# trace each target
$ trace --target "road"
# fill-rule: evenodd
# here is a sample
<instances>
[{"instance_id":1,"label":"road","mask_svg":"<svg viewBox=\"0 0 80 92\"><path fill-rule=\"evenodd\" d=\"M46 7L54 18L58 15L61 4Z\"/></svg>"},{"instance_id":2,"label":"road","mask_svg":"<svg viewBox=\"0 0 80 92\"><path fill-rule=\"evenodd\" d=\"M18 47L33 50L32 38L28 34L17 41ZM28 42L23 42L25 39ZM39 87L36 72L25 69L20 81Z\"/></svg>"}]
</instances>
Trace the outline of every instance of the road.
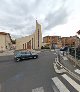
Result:
<instances>
[{"instance_id":1,"label":"road","mask_svg":"<svg viewBox=\"0 0 80 92\"><path fill-rule=\"evenodd\" d=\"M53 52L49 51L46 51L44 52L39 53L39 58L37 59L25 60L22 62L14 62L13 56L1 57L0 58L1 62L0 63L0 92L58 92L59 90L66 88L64 89L68 91L65 91L65 92L74 92L78 92L79 88L75 88L71 83L68 83L67 76L71 77L70 78L75 80L78 86L80 85L80 82L78 81L68 74L57 74L54 69L53 65L53 61L54 63L55 61L56 54L52 51ZM61 83L62 82L67 86L67 88ZM60 84L63 86L60 88L59 89ZM64 92L63 90L59 92ZM69 91L68 90L68 89L71 90ZM61 82L60 81L61 79Z\"/></svg>"}]
</instances>

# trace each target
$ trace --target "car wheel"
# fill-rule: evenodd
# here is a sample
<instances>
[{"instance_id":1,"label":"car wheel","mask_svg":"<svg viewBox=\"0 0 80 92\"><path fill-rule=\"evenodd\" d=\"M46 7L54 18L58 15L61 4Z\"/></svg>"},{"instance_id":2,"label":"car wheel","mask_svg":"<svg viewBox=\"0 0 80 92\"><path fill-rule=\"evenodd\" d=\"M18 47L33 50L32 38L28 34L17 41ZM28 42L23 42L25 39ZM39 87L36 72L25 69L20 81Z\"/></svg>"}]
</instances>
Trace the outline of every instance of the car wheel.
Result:
<instances>
[{"instance_id":1,"label":"car wheel","mask_svg":"<svg viewBox=\"0 0 80 92\"><path fill-rule=\"evenodd\" d=\"M34 60L35 59L38 57L34 56Z\"/></svg>"},{"instance_id":2,"label":"car wheel","mask_svg":"<svg viewBox=\"0 0 80 92\"><path fill-rule=\"evenodd\" d=\"M16 60L17 62L21 60L20 58L16 58Z\"/></svg>"}]
</instances>

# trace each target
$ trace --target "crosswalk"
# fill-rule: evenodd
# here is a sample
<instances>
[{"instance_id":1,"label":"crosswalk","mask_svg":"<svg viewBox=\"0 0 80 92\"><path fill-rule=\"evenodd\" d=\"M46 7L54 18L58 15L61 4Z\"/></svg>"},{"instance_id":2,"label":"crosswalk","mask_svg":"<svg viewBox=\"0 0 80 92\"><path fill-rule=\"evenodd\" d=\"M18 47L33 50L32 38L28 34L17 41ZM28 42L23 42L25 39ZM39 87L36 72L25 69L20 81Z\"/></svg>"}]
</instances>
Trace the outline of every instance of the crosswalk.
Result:
<instances>
[{"instance_id":1,"label":"crosswalk","mask_svg":"<svg viewBox=\"0 0 80 92\"><path fill-rule=\"evenodd\" d=\"M56 77L55 77L51 79L53 80L53 81L59 90L60 92L64 92L65 89L65 92L70 92L62 82Z\"/></svg>"},{"instance_id":2,"label":"crosswalk","mask_svg":"<svg viewBox=\"0 0 80 92\"><path fill-rule=\"evenodd\" d=\"M78 92L80 92L80 82L78 83L68 75L66 74L64 74L60 76L61 78L57 77L53 77L52 80L52 81L55 85L56 87L59 91L60 92L73 92L73 91L70 90L72 89L68 89L70 88L66 86L70 85L74 90L74 92ZM55 92L54 88L53 87L54 92ZM62 81L63 79L65 82ZM60 79L62 78L62 80Z\"/></svg>"},{"instance_id":3,"label":"crosswalk","mask_svg":"<svg viewBox=\"0 0 80 92\"><path fill-rule=\"evenodd\" d=\"M80 70L78 69L76 69L75 72L79 74L80 74Z\"/></svg>"},{"instance_id":4,"label":"crosswalk","mask_svg":"<svg viewBox=\"0 0 80 92\"><path fill-rule=\"evenodd\" d=\"M77 83L75 81L65 74L61 76L66 79L76 90L80 92L80 85Z\"/></svg>"},{"instance_id":5,"label":"crosswalk","mask_svg":"<svg viewBox=\"0 0 80 92\"><path fill-rule=\"evenodd\" d=\"M66 74L65 73L63 74L52 78L52 90L54 90L50 92L80 92L80 81L79 81L71 76L72 75ZM44 87L40 87L32 89L32 92L46 92ZM51 86L51 85L50 84L50 86Z\"/></svg>"}]
</instances>

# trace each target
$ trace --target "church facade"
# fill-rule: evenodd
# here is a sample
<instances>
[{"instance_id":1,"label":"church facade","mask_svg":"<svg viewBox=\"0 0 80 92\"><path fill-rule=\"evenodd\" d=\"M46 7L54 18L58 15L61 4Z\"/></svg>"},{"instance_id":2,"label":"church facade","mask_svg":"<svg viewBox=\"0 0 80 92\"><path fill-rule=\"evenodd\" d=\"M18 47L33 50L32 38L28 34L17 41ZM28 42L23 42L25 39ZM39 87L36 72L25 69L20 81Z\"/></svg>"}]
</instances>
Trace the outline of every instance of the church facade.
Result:
<instances>
[{"instance_id":1,"label":"church facade","mask_svg":"<svg viewBox=\"0 0 80 92\"><path fill-rule=\"evenodd\" d=\"M20 38L16 39L16 50L27 50L30 49L28 50L37 49L41 49L42 43L42 37L41 26L37 21L36 19L36 28L34 29L36 29L34 33L31 35Z\"/></svg>"}]
</instances>

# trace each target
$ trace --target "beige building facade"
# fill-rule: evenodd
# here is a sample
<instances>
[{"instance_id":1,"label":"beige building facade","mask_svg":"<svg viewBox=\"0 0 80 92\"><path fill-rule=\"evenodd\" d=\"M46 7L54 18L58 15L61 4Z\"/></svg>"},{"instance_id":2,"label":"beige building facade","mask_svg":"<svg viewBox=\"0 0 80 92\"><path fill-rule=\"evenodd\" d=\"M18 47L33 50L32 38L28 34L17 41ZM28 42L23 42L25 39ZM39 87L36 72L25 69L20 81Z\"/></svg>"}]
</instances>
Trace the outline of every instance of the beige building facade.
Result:
<instances>
[{"instance_id":1,"label":"beige building facade","mask_svg":"<svg viewBox=\"0 0 80 92\"><path fill-rule=\"evenodd\" d=\"M12 46L11 37L9 33L1 32L0 33L0 51L10 50Z\"/></svg>"},{"instance_id":2,"label":"beige building facade","mask_svg":"<svg viewBox=\"0 0 80 92\"><path fill-rule=\"evenodd\" d=\"M41 49L42 43L42 37L41 26L37 21L36 19L36 28L34 29L36 29L34 33L31 35L20 38L16 39L16 50L24 50L31 49L29 50L36 49Z\"/></svg>"},{"instance_id":3,"label":"beige building facade","mask_svg":"<svg viewBox=\"0 0 80 92\"><path fill-rule=\"evenodd\" d=\"M45 46L49 46L51 48L61 48L62 47L61 38L60 36L46 36L44 37L43 38L43 43L45 43Z\"/></svg>"}]
</instances>

